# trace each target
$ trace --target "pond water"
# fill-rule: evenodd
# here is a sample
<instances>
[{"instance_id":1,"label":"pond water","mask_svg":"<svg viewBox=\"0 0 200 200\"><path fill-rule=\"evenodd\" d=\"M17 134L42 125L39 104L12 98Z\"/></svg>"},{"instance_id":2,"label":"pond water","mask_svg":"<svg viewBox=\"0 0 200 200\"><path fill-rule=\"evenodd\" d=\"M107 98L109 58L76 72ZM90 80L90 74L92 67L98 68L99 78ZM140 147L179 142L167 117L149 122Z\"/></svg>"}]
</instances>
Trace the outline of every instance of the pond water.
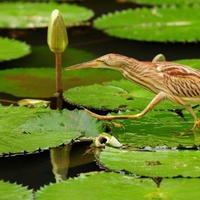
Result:
<instances>
[{"instance_id":1,"label":"pond water","mask_svg":"<svg viewBox=\"0 0 200 200\"><path fill-rule=\"evenodd\" d=\"M83 26L81 27L73 27L68 29L69 43L69 47L76 48L94 53L97 57L107 53L117 53L126 55L141 60L151 60L156 55L160 53L164 54L168 60L173 60L193 58L199 57L200 43L168 43L133 41L111 37L89 26ZM43 151L37 151L31 154L21 153L14 155L2 155L0 158L0 179L6 180L19 183L26 185L30 188L38 189L41 186L55 181L55 175L53 172L53 168L51 150L48 149ZM47 66L45 63L52 63L52 65L47 67L54 67L54 57L52 53L52 60L45 61L45 57L40 59L40 54L38 51L38 47L46 47L46 54L51 54L48 49L46 42L46 28L39 28L41 29L23 30L11 30L5 29L0 31L1 36L14 37L17 39L25 41L32 46L32 54L18 60L0 63L1 70L19 67L34 67L38 65ZM70 146L71 150L65 160L69 159L68 166L66 164L66 178L78 176L82 172L88 172L97 170L101 170L94 160L94 153L86 153L91 143L85 143L77 143ZM124 8L134 7L134 4L125 3L123 4L115 1L99 0L91 1L82 1L77 4L93 9L96 14L95 18L103 13L107 13L112 11L126 9ZM3 105L9 105L11 101L15 101L21 98L10 95L11 94L0 93ZM52 96L50 99L52 103L52 108L55 108L55 100ZM71 105L65 104L65 108L72 109L75 107ZM60 148L66 149L69 148L65 146ZM76 65L76 59L72 62ZM41 55L45 55L43 51Z\"/></svg>"}]
</instances>

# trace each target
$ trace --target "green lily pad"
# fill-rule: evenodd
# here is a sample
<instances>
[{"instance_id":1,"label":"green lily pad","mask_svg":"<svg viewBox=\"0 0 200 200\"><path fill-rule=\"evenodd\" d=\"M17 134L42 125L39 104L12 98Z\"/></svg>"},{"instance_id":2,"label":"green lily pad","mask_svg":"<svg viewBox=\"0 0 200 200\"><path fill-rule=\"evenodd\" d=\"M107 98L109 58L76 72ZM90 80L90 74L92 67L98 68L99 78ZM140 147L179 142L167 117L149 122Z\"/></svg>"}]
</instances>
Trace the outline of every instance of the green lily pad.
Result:
<instances>
[{"instance_id":1,"label":"green lily pad","mask_svg":"<svg viewBox=\"0 0 200 200\"><path fill-rule=\"evenodd\" d=\"M2 2L0 5L0 11L1 9L0 18L0 27L7 28L26 28L43 27L47 27L51 13L55 8L60 10L65 21L67 26L71 26L80 24L80 23L89 19L94 15L93 11L89 9L75 5L66 4L48 3L27 3L21 2L13 3L15 2L8 3Z\"/></svg>"},{"instance_id":2,"label":"green lily pad","mask_svg":"<svg viewBox=\"0 0 200 200\"><path fill-rule=\"evenodd\" d=\"M180 200L190 198L195 199L199 199L199 194L198 185L200 180L195 178L189 179L163 179L160 184L160 186L158 189L156 184L153 180L149 179L137 179L133 177L112 173L99 173L90 176L82 175L75 179L70 179L67 181L49 185L50 186L46 186L36 193L36 200L46 200L50 198L63 200L67 198L68 199L79 199L82 195L85 200L100 199L108 200L113 199L117 200L126 199L142 200L145 199L173 199Z\"/></svg>"},{"instance_id":3,"label":"green lily pad","mask_svg":"<svg viewBox=\"0 0 200 200\"><path fill-rule=\"evenodd\" d=\"M106 147L100 155L100 162L106 167L115 170L125 170L134 174L142 176L153 177L175 177L179 176L188 177L200 177L200 167L199 162L200 158L199 151L185 150L181 151L175 150L158 150L154 152L140 151L130 151Z\"/></svg>"},{"instance_id":4,"label":"green lily pad","mask_svg":"<svg viewBox=\"0 0 200 200\"><path fill-rule=\"evenodd\" d=\"M95 137L99 135L103 130L103 127L101 122L96 122L98 121L94 118L93 118L83 110L77 111L79 110L71 111L67 110L64 110L60 111L50 111L50 112L46 114L40 115L27 121L18 128L30 134L44 133L46 134L49 132L60 132L60 134L64 133L68 134L68 132L74 132L78 134L76 135L82 135L88 137ZM54 138L51 139L54 140Z\"/></svg>"},{"instance_id":5,"label":"green lily pad","mask_svg":"<svg viewBox=\"0 0 200 200\"><path fill-rule=\"evenodd\" d=\"M1 199L4 200L8 200L12 199L19 200L28 200L33 199L33 194L31 190L27 190L27 188L20 185L18 185L14 183L13 184L6 182L0 181L1 195Z\"/></svg>"},{"instance_id":6,"label":"green lily pad","mask_svg":"<svg viewBox=\"0 0 200 200\"><path fill-rule=\"evenodd\" d=\"M200 39L200 25L197 19L200 18L199 6L183 6L181 7L167 7L157 8L157 7L150 9L149 8L131 9L120 11L116 11L115 13L111 13L102 16L98 18L94 21L94 26L98 29L102 30L108 34L117 37L127 39L147 41L154 41L161 42L165 41L174 42L174 41L181 42L185 41L190 42L196 41Z\"/></svg>"},{"instance_id":7,"label":"green lily pad","mask_svg":"<svg viewBox=\"0 0 200 200\"><path fill-rule=\"evenodd\" d=\"M122 124L124 128L120 128L113 127L112 132L113 134L121 143L130 145L137 148L142 148L150 146L154 148L158 146L166 146L166 148L170 148L182 146L185 147L191 147L195 145L200 146L200 133L198 129L195 134L195 136L192 132L184 135L180 136L184 131L191 129L194 123L194 119L185 109L182 113L184 116L184 118L181 117L172 112L168 111L161 110L159 111L151 111L144 116L140 119L136 120L130 120L126 119L122 120L112 120L115 122ZM131 115L138 114L140 111L136 111L132 112L120 112L119 115Z\"/></svg>"},{"instance_id":8,"label":"green lily pad","mask_svg":"<svg viewBox=\"0 0 200 200\"><path fill-rule=\"evenodd\" d=\"M198 0L192 1L194 0L161 0L163 1L157 0L130 0L131 2L139 4L152 5L163 5L161 6L166 5L188 5L200 3L200 1Z\"/></svg>"},{"instance_id":9,"label":"green lily pad","mask_svg":"<svg viewBox=\"0 0 200 200\"><path fill-rule=\"evenodd\" d=\"M34 47L31 55L19 60L17 60L14 62L9 62L9 69L1 71L0 76L0 91L9 94L19 97L40 98L46 98L54 96L55 90L55 55L49 51L47 44L46 46ZM67 48L62 57L63 72L62 73L63 86L64 90L77 86L82 85L86 85L90 84L94 82L100 83L114 79L119 79L122 75L113 70L112 74L105 74L103 70L102 71L96 70L90 70L84 74L82 70L76 71L65 71L64 68L71 65L75 64L77 62L83 62L94 59L95 55L86 51L79 50L74 48ZM95 76L98 72L99 76ZM5 64L5 68L7 67ZM42 58L44 59L37 59Z\"/></svg>"},{"instance_id":10,"label":"green lily pad","mask_svg":"<svg viewBox=\"0 0 200 200\"><path fill-rule=\"evenodd\" d=\"M0 37L0 46L4 48L0 48L0 62L8 60L15 59L22 57L30 53L30 46L27 44L23 42L18 41L13 39L4 38Z\"/></svg>"},{"instance_id":11,"label":"green lily pad","mask_svg":"<svg viewBox=\"0 0 200 200\"><path fill-rule=\"evenodd\" d=\"M57 110L51 110L47 108L38 107L33 109L25 107L16 107L12 106L6 107L0 106L0 110L1 116L0 121L1 127L0 138L1 136L0 147L0 152L3 153L11 152L15 153L17 152L21 152L25 150L31 152L39 148L45 149L46 148L57 146L63 143L69 143L73 139L85 134L91 136L98 133L101 134L101 125L93 118L83 111L73 111L63 110L62 112Z\"/></svg>"},{"instance_id":12,"label":"green lily pad","mask_svg":"<svg viewBox=\"0 0 200 200\"><path fill-rule=\"evenodd\" d=\"M156 95L142 88L127 80L123 79L122 80L116 81L106 82L102 84L96 84L87 86L83 86L72 88L64 92L64 96L66 99L66 101L72 104L85 106L86 107L91 107L96 109L119 110L123 110L144 109ZM168 108L171 109L180 107L168 101L163 102L156 106L157 109L164 109Z\"/></svg>"},{"instance_id":13,"label":"green lily pad","mask_svg":"<svg viewBox=\"0 0 200 200\"><path fill-rule=\"evenodd\" d=\"M55 86L55 68L15 68L13 69L8 69L1 71L0 76L0 80L2 84L0 84L0 91L9 94L19 97L40 98L44 98L53 97L56 91ZM63 86L64 90L74 87L78 85L86 85L90 84L95 81L102 83L103 81L107 81L111 79L110 74L104 75L104 71L100 72L95 70L91 70L87 73L83 74L82 70L78 71L68 72L63 69L62 74ZM97 73L103 75L96 77Z\"/></svg>"}]
</instances>

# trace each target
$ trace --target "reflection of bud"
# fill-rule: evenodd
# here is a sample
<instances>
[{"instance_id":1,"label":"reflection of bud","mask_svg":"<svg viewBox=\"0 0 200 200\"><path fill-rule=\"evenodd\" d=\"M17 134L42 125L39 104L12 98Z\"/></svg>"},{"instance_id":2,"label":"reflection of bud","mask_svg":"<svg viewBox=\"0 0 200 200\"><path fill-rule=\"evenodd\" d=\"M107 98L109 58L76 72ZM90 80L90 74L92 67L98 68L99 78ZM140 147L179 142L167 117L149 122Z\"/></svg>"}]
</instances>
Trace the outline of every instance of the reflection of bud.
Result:
<instances>
[{"instance_id":1,"label":"reflection of bud","mask_svg":"<svg viewBox=\"0 0 200 200\"><path fill-rule=\"evenodd\" d=\"M62 16L59 10L55 9L52 13L50 19L50 21L48 27L48 33L47 42L51 51L55 53L60 53L64 52L64 51L68 44L68 38L65 24Z\"/></svg>"}]
</instances>

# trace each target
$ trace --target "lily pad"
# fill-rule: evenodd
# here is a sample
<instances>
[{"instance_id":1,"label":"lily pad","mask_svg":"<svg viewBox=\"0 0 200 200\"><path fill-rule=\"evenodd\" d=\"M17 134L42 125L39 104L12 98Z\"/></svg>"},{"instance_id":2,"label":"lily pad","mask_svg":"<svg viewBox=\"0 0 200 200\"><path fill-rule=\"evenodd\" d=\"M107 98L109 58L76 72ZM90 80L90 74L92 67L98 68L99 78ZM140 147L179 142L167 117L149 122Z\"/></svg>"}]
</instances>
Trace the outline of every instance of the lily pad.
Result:
<instances>
[{"instance_id":1,"label":"lily pad","mask_svg":"<svg viewBox=\"0 0 200 200\"><path fill-rule=\"evenodd\" d=\"M194 123L193 117L186 111L182 112L184 118L172 112L168 111L160 110L162 111L151 111L144 116L140 119L136 120L127 120L129 119L121 120L112 120L115 122L122 124L124 128L120 128L113 127L112 132L113 134L121 143L131 145L132 147L139 148L150 147L154 148L158 147L171 148L176 148L180 146L185 147L192 147L195 145L200 146L200 133L198 129L195 134L190 132L182 136L180 135L185 131L191 129ZM140 111L136 111L132 112L120 112L119 115L131 115L138 114Z\"/></svg>"},{"instance_id":2,"label":"lily pad","mask_svg":"<svg viewBox=\"0 0 200 200\"><path fill-rule=\"evenodd\" d=\"M106 167L115 170L125 170L134 174L142 176L153 177L175 177L179 176L188 177L200 177L200 167L199 162L200 158L199 151L183 150L184 151L174 150L158 150L153 152L143 151L132 151L117 149L106 147L100 155L100 162Z\"/></svg>"},{"instance_id":3,"label":"lily pad","mask_svg":"<svg viewBox=\"0 0 200 200\"><path fill-rule=\"evenodd\" d=\"M33 199L33 195L31 190L27 190L27 188L20 185L14 184L16 183L10 184L12 183L0 181L1 195L1 199L6 200L14 199L17 200L28 200Z\"/></svg>"},{"instance_id":4,"label":"lily pad","mask_svg":"<svg viewBox=\"0 0 200 200\"><path fill-rule=\"evenodd\" d=\"M93 118L83 111L73 111L63 110L62 112L57 110L51 110L47 108L38 107L33 109L25 107L16 107L12 106L6 107L0 106L1 116L0 120L1 128L0 137L1 135L0 148L0 153L6 153L10 152L14 153L21 152L25 150L31 152L39 148L43 149L51 147L57 146L63 143L69 143L71 140L81 136L82 135L93 135L101 132L101 125Z\"/></svg>"},{"instance_id":5,"label":"lily pad","mask_svg":"<svg viewBox=\"0 0 200 200\"><path fill-rule=\"evenodd\" d=\"M166 7L158 8L160 7L155 7L151 9L147 8L134 9L130 9L121 11L116 11L115 13L111 13L102 16L98 18L94 21L94 26L98 29L102 30L111 36L115 36L120 38L136 40L149 41L154 41L161 42L165 41L174 42L174 41L179 42L187 41L188 42L194 42L200 39L200 28L199 21L196 19L200 18L199 6L181 6L179 7Z\"/></svg>"},{"instance_id":6,"label":"lily pad","mask_svg":"<svg viewBox=\"0 0 200 200\"><path fill-rule=\"evenodd\" d=\"M166 5L188 5L200 3L200 1L198 0L194 1L192 0L162 0L164 1L156 0L130 0L131 2L139 4L152 5L163 5L161 6Z\"/></svg>"},{"instance_id":7,"label":"lily pad","mask_svg":"<svg viewBox=\"0 0 200 200\"><path fill-rule=\"evenodd\" d=\"M200 180L195 178L189 179L163 179L158 189L155 182L151 179L137 179L133 177L112 173L100 173L89 176L83 175L75 179L70 179L67 181L49 185L50 186L46 186L36 193L36 200L46 200L50 198L63 200L67 198L72 199L76 199L80 198L80 195L84 197L85 200L98 199L110 200L111 198L116 200L127 199L141 200L146 199L175 199L180 200L190 198L194 199L198 199L199 197L198 185Z\"/></svg>"},{"instance_id":8,"label":"lily pad","mask_svg":"<svg viewBox=\"0 0 200 200\"><path fill-rule=\"evenodd\" d=\"M46 44L46 46L36 47L33 48L33 53L29 56L11 63L9 61L9 69L2 70L0 74L0 91L4 93L11 94L18 97L41 98L46 98L54 96L55 90L55 56L49 49ZM79 50L75 48L67 48L66 52L64 52L62 58L63 70L62 74L63 84L64 90L80 85L86 85L90 84L94 82L100 83L114 79L119 79L122 75L113 70L112 74L105 74L103 70L102 71L96 70L90 70L84 74L82 70L76 71L65 71L64 67L75 64L77 62L83 62L94 59L95 55L86 51ZM95 76L98 72L99 76ZM37 59L42 58L44 59Z\"/></svg>"},{"instance_id":9,"label":"lily pad","mask_svg":"<svg viewBox=\"0 0 200 200\"><path fill-rule=\"evenodd\" d=\"M55 68L15 68L13 69L8 69L1 71L0 76L0 80L1 82L0 87L0 91L9 94L19 97L40 98L44 98L53 97L56 91L55 86ZM63 86L64 90L74 87L78 85L86 85L90 84L95 81L101 83L104 81L108 81L111 79L110 74L104 75L104 71L100 72L96 70L91 70L87 73L83 74L82 70L78 71L68 72L63 69L62 73L63 81ZM103 75L96 77L97 73ZM116 77L119 75L113 75Z\"/></svg>"},{"instance_id":10,"label":"lily pad","mask_svg":"<svg viewBox=\"0 0 200 200\"><path fill-rule=\"evenodd\" d=\"M4 38L0 37L0 46L4 48L0 48L0 62L8 60L15 59L22 57L30 53L30 46L27 44L23 42L18 41L13 39Z\"/></svg>"},{"instance_id":11,"label":"lily pad","mask_svg":"<svg viewBox=\"0 0 200 200\"><path fill-rule=\"evenodd\" d=\"M65 21L67 26L71 26L80 24L80 23L89 19L94 15L93 11L89 9L80 6L67 4L47 3L32 3L18 2L16 3L12 2L8 3L2 2L0 5L0 11L1 9L0 18L0 27L7 28L26 28L43 27L47 27L49 20L50 15L51 13L55 8L60 10Z\"/></svg>"},{"instance_id":12,"label":"lily pad","mask_svg":"<svg viewBox=\"0 0 200 200\"><path fill-rule=\"evenodd\" d=\"M96 84L87 86L83 86L72 88L65 92L64 93L64 97L66 97L66 101L72 104L85 106L86 107L91 107L96 109L119 110L125 110L144 109L150 102L156 95L144 89L127 80L123 79L122 80L116 81L106 82L102 84ZM171 109L180 107L168 101L163 102L156 106L156 109L167 109L167 108Z\"/></svg>"}]
</instances>

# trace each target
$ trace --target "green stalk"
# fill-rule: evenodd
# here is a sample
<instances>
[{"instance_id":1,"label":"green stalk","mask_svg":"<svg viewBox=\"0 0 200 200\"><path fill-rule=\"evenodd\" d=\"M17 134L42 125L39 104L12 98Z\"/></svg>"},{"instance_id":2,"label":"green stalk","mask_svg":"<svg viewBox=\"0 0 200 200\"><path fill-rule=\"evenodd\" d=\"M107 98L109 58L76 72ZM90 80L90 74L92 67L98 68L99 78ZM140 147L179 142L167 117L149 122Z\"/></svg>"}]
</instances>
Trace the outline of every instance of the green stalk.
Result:
<instances>
[{"instance_id":1,"label":"green stalk","mask_svg":"<svg viewBox=\"0 0 200 200\"><path fill-rule=\"evenodd\" d=\"M57 107L58 109L62 109L62 94L63 90L62 85L62 73L61 75L62 67L62 54L65 50L68 44L68 39L66 27L62 16L59 10L55 9L52 13L50 19L49 26L48 24L48 29L47 42L51 51L55 53L56 77L56 89L57 103Z\"/></svg>"}]
</instances>

